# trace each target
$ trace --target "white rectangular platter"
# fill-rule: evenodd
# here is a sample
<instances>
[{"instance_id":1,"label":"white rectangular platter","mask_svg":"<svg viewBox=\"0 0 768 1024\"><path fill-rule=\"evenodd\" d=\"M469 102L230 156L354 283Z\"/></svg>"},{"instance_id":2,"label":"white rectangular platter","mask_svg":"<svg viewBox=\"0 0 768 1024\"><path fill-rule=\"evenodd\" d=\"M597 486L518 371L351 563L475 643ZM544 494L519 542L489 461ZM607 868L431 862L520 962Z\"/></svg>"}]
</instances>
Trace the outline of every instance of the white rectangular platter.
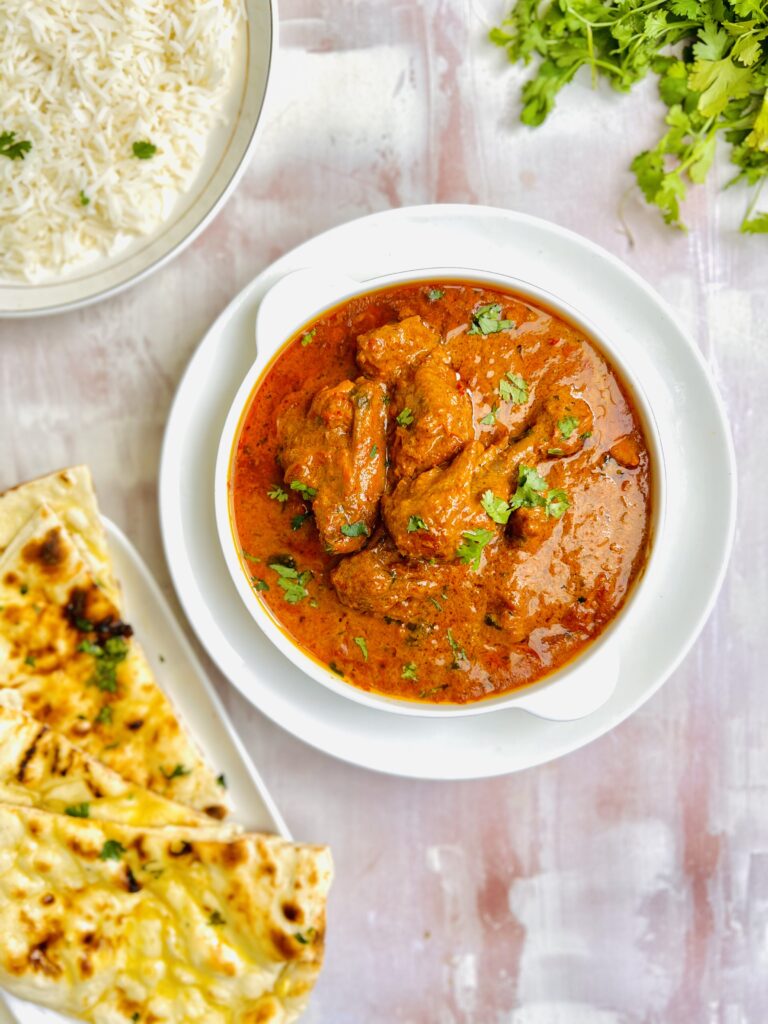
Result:
<instances>
[{"instance_id":1,"label":"white rectangular platter","mask_svg":"<svg viewBox=\"0 0 768 1024\"><path fill-rule=\"evenodd\" d=\"M232 819L250 831L274 832L290 839L287 828L264 784L227 717L223 707L188 640L182 631L160 589L136 550L124 534L105 517L104 521L116 576L123 588L127 621L131 623L161 686L175 704L194 739L217 772L223 772L234 806ZM0 996L0 1024L51 1024L70 1020L59 1014L7 996Z\"/></svg>"}]
</instances>

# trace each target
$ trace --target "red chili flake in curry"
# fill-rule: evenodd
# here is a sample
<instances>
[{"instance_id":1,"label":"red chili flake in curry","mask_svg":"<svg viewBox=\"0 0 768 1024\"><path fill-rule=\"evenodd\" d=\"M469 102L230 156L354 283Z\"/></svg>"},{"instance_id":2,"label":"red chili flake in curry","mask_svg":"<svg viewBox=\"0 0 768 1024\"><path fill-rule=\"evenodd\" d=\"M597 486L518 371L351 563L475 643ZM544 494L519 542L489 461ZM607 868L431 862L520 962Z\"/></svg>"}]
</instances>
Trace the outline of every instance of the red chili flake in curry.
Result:
<instances>
[{"instance_id":1,"label":"red chili flake in curry","mask_svg":"<svg viewBox=\"0 0 768 1024\"><path fill-rule=\"evenodd\" d=\"M573 326L515 296L468 282L403 285L358 297L322 316L282 349L254 394L243 421L231 472L231 505L235 531L251 583L287 631L310 654L359 687L393 696L433 702L469 702L531 684L579 654L619 611L647 556L650 507L650 465L640 422L623 385L598 349Z\"/></svg>"}]
</instances>

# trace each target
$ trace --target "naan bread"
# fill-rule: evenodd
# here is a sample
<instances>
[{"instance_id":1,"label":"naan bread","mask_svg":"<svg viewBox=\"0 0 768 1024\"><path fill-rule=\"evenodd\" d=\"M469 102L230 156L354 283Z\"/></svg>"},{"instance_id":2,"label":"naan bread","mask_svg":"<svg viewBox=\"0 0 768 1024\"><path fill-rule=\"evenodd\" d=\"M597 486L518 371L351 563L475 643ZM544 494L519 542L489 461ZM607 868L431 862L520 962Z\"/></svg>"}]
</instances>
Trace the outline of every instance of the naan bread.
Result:
<instances>
[{"instance_id":1,"label":"naan bread","mask_svg":"<svg viewBox=\"0 0 768 1024\"><path fill-rule=\"evenodd\" d=\"M332 873L330 854L325 848L295 845L272 836L248 835L223 843L198 838L195 828L143 829L66 817L21 807L0 805L0 982L9 992L97 1024L121 1024L135 1021L168 1024L287 1024L298 1019L321 966L325 925L325 904Z\"/></svg>"},{"instance_id":2,"label":"naan bread","mask_svg":"<svg viewBox=\"0 0 768 1024\"><path fill-rule=\"evenodd\" d=\"M184 825L210 827L211 819L205 815L129 782L97 760L89 756L62 736L23 712L4 706L0 703L0 801L59 813L138 826ZM213 838L223 838L233 834L233 826L217 825ZM0 702L5 695L16 696L12 690L0 691Z\"/></svg>"},{"instance_id":3,"label":"naan bread","mask_svg":"<svg viewBox=\"0 0 768 1024\"><path fill-rule=\"evenodd\" d=\"M100 586L56 514L43 505L7 548L0 561L0 687L12 687L19 696L22 709L119 773L127 780L220 819L227 814L228 796L184 731L167 697L157 686L146 659L109 595Z\"/></svg>"},{"instance_id":4,"label":"naan bread","mask_svg":"<svg viewBox=\"0 0 768 1024\"><path fill-rule=\"evenodd\" d=\"M87 466L76 466L56 472L20 485L0 494L0 555L19 531L37 511L42 504L48 505L58 516L93 570L96 578L116 606L122 606L119 586L114 579L105 531L100 517L90 471Z\"/></svg>"}]
</instances>

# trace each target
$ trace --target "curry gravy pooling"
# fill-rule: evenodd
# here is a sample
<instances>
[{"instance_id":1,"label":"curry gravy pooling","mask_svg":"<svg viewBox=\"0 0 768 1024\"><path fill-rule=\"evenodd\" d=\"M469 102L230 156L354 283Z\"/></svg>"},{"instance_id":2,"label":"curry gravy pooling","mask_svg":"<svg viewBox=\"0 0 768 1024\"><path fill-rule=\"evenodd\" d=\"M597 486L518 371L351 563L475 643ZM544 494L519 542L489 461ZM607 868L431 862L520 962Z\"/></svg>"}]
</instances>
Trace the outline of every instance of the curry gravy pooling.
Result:
<instances>
[{"instance_id":1,"label":"curry gravy pooling","mask_svg":"<svg viewBox=\"0 0 768 1024\"><path fill-rule=\"evenodd\" d=\"M434 702L466 703L529 685L569 661L595 639L621 608L648 555L652 469L639 418L616 372L581 331L549 312L510 294L472 282L404 284L353 298L320 317L282 348L255 389L235 443L230 475L231 515L245 573L283 627L309 654L357 687L395 697Z\"/></svg>"}]
</instances>

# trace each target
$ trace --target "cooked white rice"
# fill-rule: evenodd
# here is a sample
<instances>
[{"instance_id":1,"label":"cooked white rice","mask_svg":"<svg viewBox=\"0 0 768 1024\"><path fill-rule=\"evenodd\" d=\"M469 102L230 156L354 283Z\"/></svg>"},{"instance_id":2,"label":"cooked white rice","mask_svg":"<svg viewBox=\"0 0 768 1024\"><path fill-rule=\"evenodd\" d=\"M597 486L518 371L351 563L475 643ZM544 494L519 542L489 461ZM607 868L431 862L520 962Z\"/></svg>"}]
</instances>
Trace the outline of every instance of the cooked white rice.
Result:
<instances>
[{"instance_id":1,"label":"cooked white rice","mask_svg":"<svg viewBox=\"0 0 768 1024\"><path fill-rule=\"evenodd\" d=\"M0 0L0 132L16 132L16 141L28 140L33 144L23 160L0 156L0 276L40 280L117 249L130 238L155 231L199 170L209 132L222 115L244 17L241 0ZM149 141L157 150L150 159L135 157L133 144Z\"/></svg>"}]
</instances>

